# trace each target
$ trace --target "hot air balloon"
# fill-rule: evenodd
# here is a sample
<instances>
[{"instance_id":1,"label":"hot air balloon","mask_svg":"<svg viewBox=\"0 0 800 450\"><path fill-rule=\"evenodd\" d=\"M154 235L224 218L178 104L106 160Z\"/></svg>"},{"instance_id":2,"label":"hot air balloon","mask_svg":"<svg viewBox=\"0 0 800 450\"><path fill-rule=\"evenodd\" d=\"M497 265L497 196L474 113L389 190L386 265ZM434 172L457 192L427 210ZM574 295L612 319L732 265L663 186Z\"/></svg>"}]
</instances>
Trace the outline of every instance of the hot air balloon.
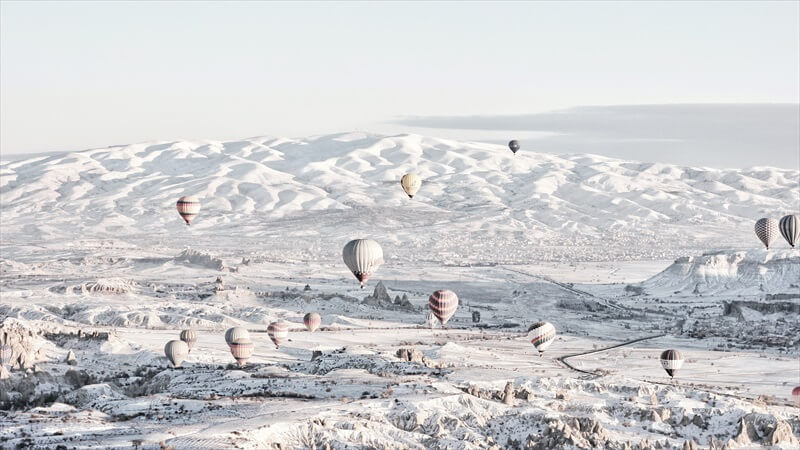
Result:
<instances>
[{"instance_id":1,"label":"hot air balloon","mask_svg":"<svg viewBox=\"0 0 800 450\"><path fill-rule=\"evenodd\" d=\"M660 360L662 366L670 377L674 377L674 375L681 367L684 361L682 354L679 351L670 349L671 350L666 350L661 353Z\"/></svg>"},{"instance_id":2,"label":"hot air balloon","mask_svg":"<svg viewBox=\"0 0 800 450\"><path fill-rule=\"evenodd\" d=\"M556 329L551 323L543 321L535 323L529 327L529 337L531 338L531 342L538 351L541 356L554 340L556 333Z\"/></svg>"},{"instance_id":3,"label":"hot air balloon","mask_svg":"<svg viewBox=\"0 0 800 450\"><path fill-rule=\"evenodd\" d=\"M171 340L166 344L164 349L166 357L170 360L174 367L180 367L182 362L185 360L189 352L189 348L187 343L183 341L179 340Z\"/></svg>"},{"instance_id":4,"label":"hot air balloon","mask_svg":"<svg viewBox=\"0 0 800 450\"><path fill-rule=\"evenodd\" d=\"M792 391L792 396L796 406L800 408L800 386L796 386Z\"/></svg>"},{"instance_id":5,"label":"hot air balloon","mask_svg":"<svg viewBox=\"0 0 800 450\"><path fill-rule=\"evenodd\" d=\"M779 228L780 232L786 241L787 241L793 249L796 243L800 240L800 215L786 215L779 220Z\"/></svg>"},{"instance_id":6,"label":"hot air balloon","mask_svg":"<svg viewBox=\"0 0 800 450\"><path fill-rule=\"evenodd\" d=\"M196 217L200 210L201 206L199 201L200 200L193 196L182 196L177 202L177 209L179 213L186 223L188 225L190 225L192 220Z\"/></svg>"},{"instance_id":7,"label":"hot air balloon","mask_svg":"<svg viewBox=\"0 0 800 450\"><path fill-rule=\"evenodd\" d=\"M227 344L229 345L233 342L238 339L243 339L248 340L250 339L248 330L242 327L234 327L227 330L225 334L225 339Z\"/></svg>"},{"instance_id":8,"label":"hot air balloon","mask_svg":"<svg viewBox=\"0 0 800 450\"><path fill-rule=\"evenodd\" d=\"M428 304L431 311L434 315L441 323L444 326L454 314L458 306L458 297L454 292L447 290L437 290L430 295Z\"/></svg>"},{"instance_id":9,"label":"hot air balloon","mask_svg":"<svg viewBox=\"0 0 800 450\"><path fill-rule=\"evenodd\" d=\"M350 241L346 244L343 250L343 259L346 265L360 282L363 290L364 284L375 271L384 263L382 250L379 244L373 240L369 239L358 239Z\"/></svg>"},{"instance_id":10,"label":"hot air balloon","mask_svg":"<svg viewBox=\"0 0 800 450\"><path fill-rule=\"evenodd\" d=\"M274 322L270 323L268 327L268 334L270 338L278 349L288 338L289 324L286 322L281 320Z\"/></svg>"},{"instance_id":11,"label":"hot air balloon","mask_svg":"<svg viewBox=\"0 0 800 450\"><path fill-rule=\"evenodd\" d=\"M770 218L760 218L756 223L754 229L757 236L768 249L771 244L777 237L779 233L777 220Z\"/></svg>"},{"instance_id":12,"label":"hot air balloon","mask_svg":"<svg viewBox=\"0 0 800 450\"><path fill-rule=\"evenodd\" d=\"M307 313L304 317L304 323L308 331L313 332L320 326L321 322L321 317L318 313L314 312L315 313Z\"/></svg>"},{"instance_id":13,"label":"hot air balloon","mask_svg":"<svg viewBox=\"0 0 800 450\"><path fill-rule=\"evenodd\" d=\"M13 350L11 346L5 344L0 346L0 366L6 366L10 364L12 359L13 354Z\"/></svg>"},{"instance_id":14,"label":"hot air balloon","mask_svg":"<svg viewBox=\"0 0 800 450\"><path fill-rule=\"evenodd\" d=\"M520 145L518 141L516 140L511 140L508 144L508 146L510 149L514 154L520 149Z\"/></svg>"},{"instance_id":15,"label":"hot air balloon","mask_svg":"<svg viewBox=\"0 0 800 450\"><path fill-rule=\"evenodd\" d=\"M409 173L404 175L401 179L401 185L406 194L412 199L421 186L421 179L417 174L413 173Z\"/></svg>"},{"instance_id":16,"label":"hot air balloon","mask_svg":"<svg viewBox=\"0 0 800 450\"><path fill-rule=\"evenodd\" d=\"M240 338L233 341L230 345L230 349L233 356L239 365L243 367L252 355L254 351L254 344L249 339L245 338Z\"/></svg>"},{"instance_id":17,"label":"hot air balloon","mask_svg":"<svg viewBox=\"0 0 800 450\"><path fill-rule=\"evenodd\" d=\"M191 329L182 330L180 334L180 339L188 344L189 352L192 350L194 344L197 340L197 333Z\"/></svg>"}]
</instances>

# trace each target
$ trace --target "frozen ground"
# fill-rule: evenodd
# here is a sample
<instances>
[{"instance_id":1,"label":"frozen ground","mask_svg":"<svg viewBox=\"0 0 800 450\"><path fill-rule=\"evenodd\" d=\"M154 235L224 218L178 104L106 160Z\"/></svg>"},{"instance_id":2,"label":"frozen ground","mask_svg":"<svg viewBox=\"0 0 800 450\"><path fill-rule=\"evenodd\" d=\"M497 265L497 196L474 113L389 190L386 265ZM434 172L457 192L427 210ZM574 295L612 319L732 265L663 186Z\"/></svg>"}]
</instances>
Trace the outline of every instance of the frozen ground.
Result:
<instances>
[{"instance_id":1,"label":"frozen ground","mask_svg":"<svg viewBox=\"0 0 800 450\"><path fill-rule=\"evenodd\" d=\"M632 162L587 155L558 156L522 151L515 156L500 146L409 136L344 134L297 140L258 138L235 142L186 142L142 144L0 163L2 230L0 265L0 337L16 345L15 364L8 379L0 380L0 442L2 446L160 448L326 448L683 448L686 442L735 448L798 447L800 420L788 394L800 381L800 254L781 241L769 252L759 249L751 224L758 216L776 217L800 209L799 173L783 169L718 170ZM357 236L380 241L387 261L362 292L341 261L341 246ZM427 296L442 287L457 292L462 303L447 329L423 327ZM257 350L245 369L236 368L221 334L233 324L250 328ZM182 369L171 369L163 356L163 345L188 326L198 330L199 340ZM560 336L541 358L526 338L528 325L540 319L554 323ZM178 196L197 194L205 205L192 228L183 225L173 207ZM680 348L687 361L673 382L661 370L657 357L664 348ZM266 335L266 325L279 317L294 323L288 344L276 350ZM405 199L397 179L414 169L426 180L414 200ZM302 330L302 315L311 310L323 315L322 329L312 334ZM388 298L364 302L379 281L387 287ZM413 307L399 307L392 299L406 295ZM472 323L472 311L480 312L481 323Z\"/></svg>"}]
</instances>

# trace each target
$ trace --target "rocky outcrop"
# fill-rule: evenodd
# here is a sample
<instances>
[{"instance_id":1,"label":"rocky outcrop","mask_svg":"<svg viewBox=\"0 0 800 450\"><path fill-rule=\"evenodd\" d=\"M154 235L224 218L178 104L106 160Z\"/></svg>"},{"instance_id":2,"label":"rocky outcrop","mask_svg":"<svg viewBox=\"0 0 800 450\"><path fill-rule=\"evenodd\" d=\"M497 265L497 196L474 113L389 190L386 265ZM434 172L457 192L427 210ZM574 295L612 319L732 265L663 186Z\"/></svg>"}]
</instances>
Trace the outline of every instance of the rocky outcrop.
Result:
<instances>
[{"instance_id":1,"label":"rocky outcrop","mask_svg":"<svg viewBox=\"0 0 800 450\"><path fill-rule=\"evenodd\" d=\"M372 294L363 299L363 303L369 305L382 308L399 309L409 311L414 311L415 309L404 293L403 297L396 296L395 300L393 301L382 281L377 283Z\"/></svg>"},{"instance_id":2,"label":"rocky outcrop","mask_svg":"<svg viewBox=\"0 0 800 450\"><path fill-rule=\"evenodd\" d=\"M772 415L755 413L750 413L741 417L739 423L739 434L734 438L734 442L739 445L750 445L754 444L771 445L796 445L798 442L797 438L793 435L792 428L787 422Z\"/></svg>"}]
</instances>

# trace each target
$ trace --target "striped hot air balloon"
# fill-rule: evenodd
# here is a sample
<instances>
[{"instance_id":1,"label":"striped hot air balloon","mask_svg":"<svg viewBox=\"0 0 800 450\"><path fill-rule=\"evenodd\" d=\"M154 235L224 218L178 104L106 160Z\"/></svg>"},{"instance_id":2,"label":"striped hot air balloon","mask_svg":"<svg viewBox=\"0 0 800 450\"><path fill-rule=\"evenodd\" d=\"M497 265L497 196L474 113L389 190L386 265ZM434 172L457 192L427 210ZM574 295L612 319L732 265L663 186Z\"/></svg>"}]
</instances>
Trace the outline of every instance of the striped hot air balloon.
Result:
<instances>
[{"instance_id":1,"label":"striped hot air balloon","mask_svg":"<svg viewBox=\"0 0 800 450\"><path fill-rule=\"evenodd\" d=\"M6 344L2 344L4 345L0 345L0 365L4 366L8 366L11 362L13 354L13 350L11 346Z\"/></svg>"},{"instance_id":2,"label":"striped hot air balloon","mask_svg":"<svg viewBox=\"0 0 800 450\"><path fill-rule=\"evenodd\" d=\"M537 350L541 357L544 352L551 344L555 340L556 331L555 327L550 323L545 321L541 321L535 323L529 327L529 337L531 338L531 342Z\"/></svg>"},{"instance_id":3,"label":"striped hot air balloon","mask_svg":"<svg viewBox=\"0 0 800 450\"><path fill-rule=\"evenodd\" d=\"M378 243L370 239L357 239L349 242L343 247L343 260L347 266L361 284L362 290L365 283L369 278L384 262L382 249Z\"/></svg>"},{"instance_id":4,"label":"striped hot air balloon","mask_svg":"<svg viewBox=\"0 0 800 450\"><path fill-rule=\"evenodd\" d=\"M315 312L311 313L307 313L304 317L304 324L309 332L313 332L320 326L321 322L321 317L318 313Z\"/></svg>"},{"instance_id":5,"label":"striped hot air balloon","mask_svg":"<svg viewBox=\"0 0 800 450\"><path fill-rule=\"evenodd\" d=\"M230 345L230 349L233 356L239 365L243 367L252 355L254 351L254 345L250 339L246 338L240 338L233 341Z\"/></svg>"},{"instance_id":6,"label":"striped hot air balloon","mask_svg":"<svg viewBox=\"0 0 800 450\"><path fill-rule=\"evenodd\" d=\"M227 344L229 345L238 339L242 339L249 340L250 338L248 330L242 327L234 327L227 330L225 334L225 339Z\"/></svg>"},{"instance_id":7,"label":"striped hot air balloon","mask_svg":"<svg viewBox=\"0 0 800 450\"><path fill-rule=\"evenodd\" d=\"M779 226L778 221L772 218L762 218L757 220L754 229L757 236L768 250L773 241L779 236Z\"/></svg>"},{"instance_id":8,"label":"striped hot air balloon","mask_svg":"<svg viewBox=\"0 0 800 450\"><path fill-rule=\"evenodd\" d=\"M195 218L201 209L201 205L199 201L200 200L193 196L182 196L177 202L177 209L179 213L187 225L191 225L191 221Z\"/></svg>"},{"instance_id":9,"label":"striped hot air balloon","mask_svg":"<svg viewBox=\"0 0 800 450\"><path fill-rule=\"evenodd\" d=\"M661 353L660 360L662 366L670 377L674 377L674 376L678 369L680 369L684 361L682 354L678 350L669 349L671 350L666 350Z\"/></svg>"},{"instance_id":10,"label":"striped hot air balloon","mask_svg":"<svg viewBox=\"0 0 800 450\"><path fill-rule=\"evenodd\" d=\"M281 320L274 322L270 323L267 330L270 338L276 346L276 348L279 348L281 344L285 343L288 337L289 328L289 324L286 322Z\"/></svg>"},{"instance_id":11,"label":"striped hot air balloon","mask_svg":"<svg viewBox=\"0 0 800 450\"><path fill-rule=\"evenodd\" d=\"M796 243L800 240L800 215L786 215L779 220L779 229L781 234L793 249Z\"/></svg>"},{"instance_id":12,"label":"striped hot air balloon","mask_svg":"<svg viewBox=\"0 0 800 450\"><path fill-rule=\"evenodd\" d=\"M180 340L181 340L187 343L190 353L197 339L197 333L191 329L182 330L180 334Z\"/></svg>"},{"instance_id":13,"label":"striped hot air balloon","mask_svg":"<svg viewBox=\"0 0 800 450\"><path fill-rule=\"evenodd\" d=\"M401 185L406 194L411 198L417 193L421 186L421 178L417 174L413 173L409 173L404 175L401 179Z\"/></svg>"},{"instance_id":14,"label":"striped hot air balloon","mask_svg":"<svg viewBox=\"0 0 800 450\"><path fill-rule=\"evenodd\" d=\"M170 340L165 346L165 355L173 365L175 367L180 367L182 362L185 360L189 352L189 348L187 343L183 341L179 340Z\"/></svg>"},{"instance_id":15,"label":"striped hot air balloon","mask_svg":"<svg viewBox=\"0 0 800 450\"><path fill-rule=\"evenodd\" d=\"M447 290L437 290L430 295L428 304L431 311L434 315L441 323L444 326L454 314L458 306L458 297L454 292Z\"/></svg>"},{"instance_id":16,"label":"striped hot air balloon","mask_svg":"<svg viewBox=\"0 0 800 450\"><path fill-rule=\"evenodd\" d=\"M792 397L797 407L800 408L800 386L796 386L792 391Z\"/></svg>"}]
</instances>

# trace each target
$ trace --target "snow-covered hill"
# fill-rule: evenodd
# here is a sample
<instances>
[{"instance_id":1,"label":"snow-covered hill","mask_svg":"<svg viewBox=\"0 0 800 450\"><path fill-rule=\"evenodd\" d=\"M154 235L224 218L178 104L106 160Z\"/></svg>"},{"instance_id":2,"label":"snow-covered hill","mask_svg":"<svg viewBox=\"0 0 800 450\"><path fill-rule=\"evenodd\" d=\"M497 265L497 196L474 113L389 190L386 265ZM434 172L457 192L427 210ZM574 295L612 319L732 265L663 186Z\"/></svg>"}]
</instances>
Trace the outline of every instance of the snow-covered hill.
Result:
<instances>
[{"instance_id":1,"label":"snow-covered hill","mask_svg":"<svg viewBox=\"0 0 800 450\"><path fill-rule=\"evenodd\" d=\"M759 246L752 232L753 219L763 216L776 217L800 209L800 172L775 168L723 170L617 160L593 155L560 156L523 150L516 155L499 145L438 139L414 135L382 136L352 133L300 139L256 138L230 142L198 141L143 143L0 163L0 189L4 236L25 239L154 236L187 242L222 234L253 238L266 247L280 250L287 240L297 240L309 251L294 257L334 257L346 239L369 235L381 240L396 257L407 258L425 248L437 262L455 258L483 261L480 255L489 253L493 262L517 262L536 259L600 259L611 251L613 258L670 257L695 253L684 248L741 247L743 242ZM177 197L192 194L200 197L204 208L188 232L175 211ZM411 201L399 187L400 176L413 170L424 178L422 190Z\"/></svg>"},{"instance_id":2,"label":"snow-covered hill","mask_svg":"<svg viewBox=\"0 0 800 450\"><path fill-rule=\"evenodd\" d=\"M640 284L649 293L693 295L701 294L705 295L714 294L735 293L741 295L761 295L794 293L800 297L800 251L794 250L753 250L733 252L713 252L694 257L681 257L662 272Z\"/></svg>"}]
</instances>

